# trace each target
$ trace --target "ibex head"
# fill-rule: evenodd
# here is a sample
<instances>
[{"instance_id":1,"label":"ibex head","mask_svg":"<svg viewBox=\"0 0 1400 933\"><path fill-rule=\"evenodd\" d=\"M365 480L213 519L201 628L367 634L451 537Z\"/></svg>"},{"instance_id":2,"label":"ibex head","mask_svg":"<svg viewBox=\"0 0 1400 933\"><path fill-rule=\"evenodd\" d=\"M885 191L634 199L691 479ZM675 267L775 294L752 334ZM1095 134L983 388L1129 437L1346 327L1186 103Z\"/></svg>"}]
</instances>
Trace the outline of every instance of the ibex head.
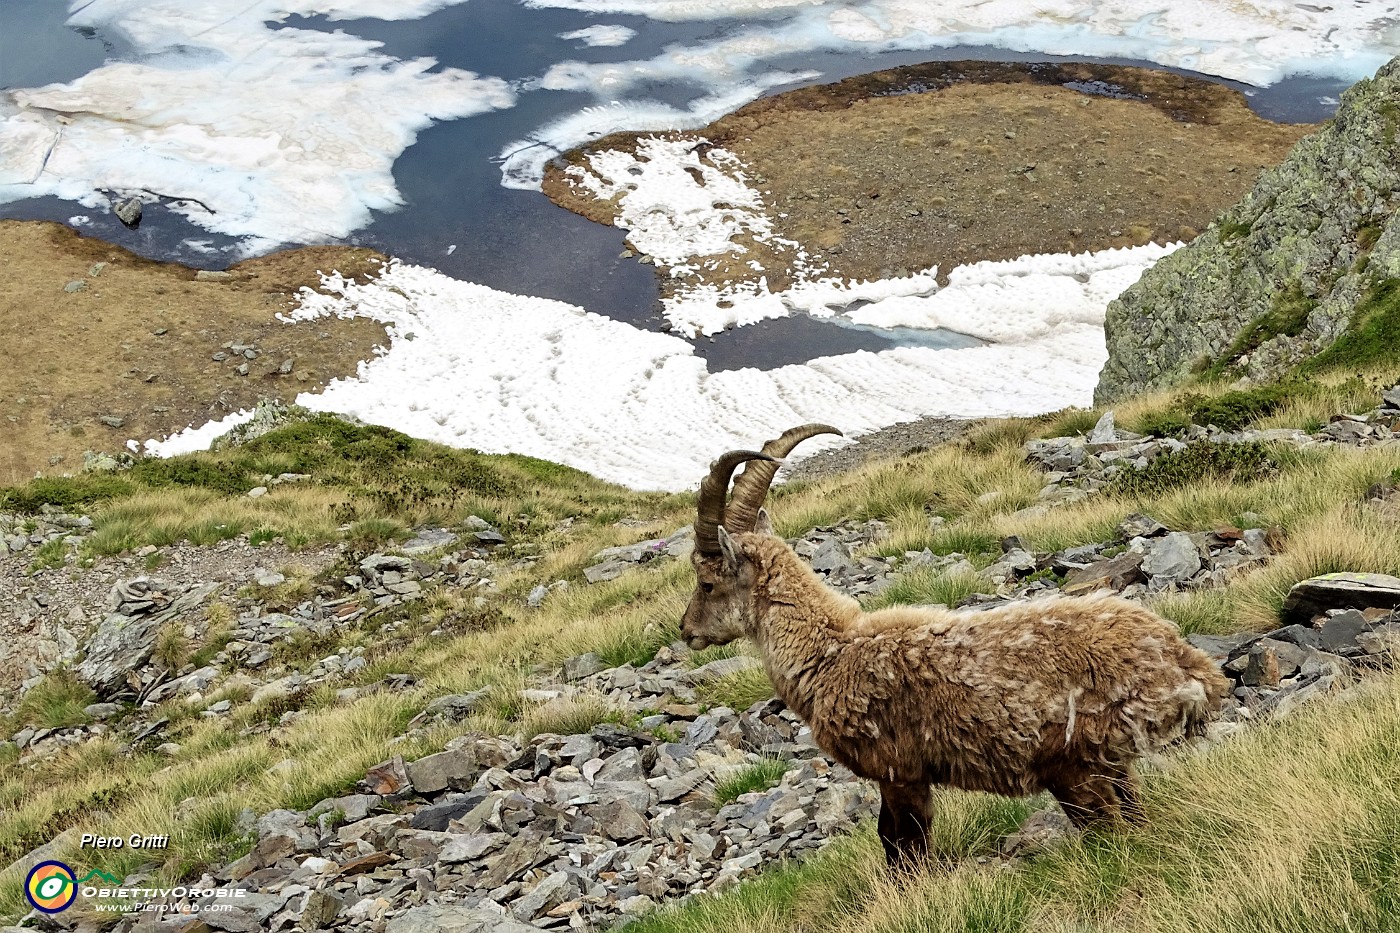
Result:
<instances>
[{"instance_id":1,"label":"ibex head","mask_svg":"<svg viewBox=\"0 0 1400 933\"><path fill-rule=\"evenodd\" d=\"M745 634L751 628L753 609L752 591L754 580L752 565L744 558L732 535L744 532L772 533L772 529L762 505L781 461L799 442L820 434L842 434L838 429L822 424L809 424L791 429L763 446L762 451L739 450L728 452L712 463L700 489L695 527L695 547L691 557L698 583L681 621L681 636L693 650L725 644ZM740 463L750 463L734 481L732 498L726 508L725 500L732 474Z\"/></svg>"}]
</instances>

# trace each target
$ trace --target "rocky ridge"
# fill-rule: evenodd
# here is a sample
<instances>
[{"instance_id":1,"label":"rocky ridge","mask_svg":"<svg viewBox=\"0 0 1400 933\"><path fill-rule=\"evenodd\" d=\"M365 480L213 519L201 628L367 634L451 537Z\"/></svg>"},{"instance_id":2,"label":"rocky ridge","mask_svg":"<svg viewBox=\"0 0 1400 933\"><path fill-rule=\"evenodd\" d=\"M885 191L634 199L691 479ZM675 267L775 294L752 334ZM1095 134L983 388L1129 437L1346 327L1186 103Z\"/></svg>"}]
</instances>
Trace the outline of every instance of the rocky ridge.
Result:
<instances>
[{"instance_id":1,"label":"rocky ridge","mask_svg":"<svg viewBox=\"0 0 1400 933\"><path fill-rule=\"evenodd\" d=\"M1368 292L1400 276L1400 156L1396 140L1400 119L1400 58L1345 92L1335 117L1318 132L1301 140L1282 164L1261 174L1253 190L1189 245L1164 258L1108 307L1105 327L1109 354L1095 395L1098 403L1108 403L1140 392L1168 388L1187 380L1196 366L1222 363L1255 380L1275 379L1333 343L1349 326Z\"/></svg>"}]
</instances>

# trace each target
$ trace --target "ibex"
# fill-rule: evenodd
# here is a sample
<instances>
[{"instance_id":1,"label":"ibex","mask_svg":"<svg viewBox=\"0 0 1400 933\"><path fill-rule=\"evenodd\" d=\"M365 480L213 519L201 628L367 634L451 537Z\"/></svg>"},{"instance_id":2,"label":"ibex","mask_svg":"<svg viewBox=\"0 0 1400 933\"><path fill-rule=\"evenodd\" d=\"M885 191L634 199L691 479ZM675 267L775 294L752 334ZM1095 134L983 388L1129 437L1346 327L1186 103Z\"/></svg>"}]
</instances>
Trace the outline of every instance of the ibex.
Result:
<instances>
[{"instance_id":1,"label":"ibex","mask_svg":"<svg viewBox=\"0 0 1400 933\"><path fill-rule=\"evenodd\" d=\"M814 423L789 430L759 451L728 452L713 463L699 490L693 561L698 583L681 622L682 638L695 650L747 636L757 644L777 695L809 725L815 743L858 776L878 782L882 796L877 829L890 865L912 867L927 854L933 783L1014 797L1050 791L1077 827L1125 819L1144 822L1134 760L1189 734L1199 734L1219 706L1228 683L1206 654L1184 642L1174 625L1134 603L1109 595L1046 598L975 612L901 606L867 613L852 599L829 588L774 532L762 503L782 458L804 439L839 430ZM727 506L724 500L733 470L747 461Z\"/></svg>"}]
</instances>

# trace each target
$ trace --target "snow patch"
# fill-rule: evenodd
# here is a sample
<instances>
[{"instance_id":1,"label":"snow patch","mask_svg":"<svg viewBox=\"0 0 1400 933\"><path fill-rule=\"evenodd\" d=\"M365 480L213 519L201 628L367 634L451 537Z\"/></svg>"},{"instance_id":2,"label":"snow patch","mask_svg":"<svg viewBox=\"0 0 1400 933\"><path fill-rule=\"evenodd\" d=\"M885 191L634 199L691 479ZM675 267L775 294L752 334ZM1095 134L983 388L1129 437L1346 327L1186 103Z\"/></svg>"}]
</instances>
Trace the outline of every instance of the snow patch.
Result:
<instances>
[{"instance_id":1,"label":"snow patch","mask_svg":"<svg viewBox=\"0 0 1400 933\"><path fill-rule=\"evenodd\" d=\"M208 450L214 440L236 427L251 420L254 415L253 411L244 409L228 415L220 420L212 421L197 427L193 426L171 435L163 440L148 439L141 446L146 455L151 456L167 457ZM128 441L128 448L135 450L134 441Z\"/></svg>"},{"instance_id":2,"label":"snow patch","mask_svg":"<svg viewBox=\"0 0 1400 933\"><path fill-rule=\"evenodd\" d=\"M797 423L825 420L856 436L899 422L935 415L966 417L1024 415L1089 403L1105 355L1101 306L1067 318L1017 343L951 350L911 347L831 356L767 371L748 369L711 373L687 342L602 317L563 302L514 295L450 278L430 269L395 263L371 283L360 284L336 275L325 279L326 294L303 291L300 305L286 320L364 316L387 324L391 345L387 353L361 364L357 377L335 380L319 394L302 394L296 402L311 409L341 412L445 444L496 453L517 452L562 462L638 489L691 490L717 451L753 445ZM246 415L242 414L146 447L161 456L200 448ZM839 441L824 438L803 452L807 455Z\"/></svg>"},{"instance_id":3,"label":"snow patch","mask_svg":"<svg viewBox=\"0 0 1400 933\"><path fill-rule=\"evenodd\" d=\"M577 40L590 47L615 47L624 45L636 35L636 31L628 27L620 25L606 25L600 24L568 32L558 34L558 37L567 40Z\"/></svg>"},{"instance_id":4,"label":"snow patch","mask_svg":"<svg viewBox=\"0 0 1400 933\"><path fill-rule=\"evenodd\" d=\"M339 32L267 27L292 13L411 18L456 0L290 0L209 0L198 4L161 0L94 0L73 13L68 25L125 33L141 55L139 62L111 62L67 84L17 90L0 99L0 203L50 194L95 208L108 206L105 192L154 198L156 193L178 199L168 206L208 230L250 239L250 250L287 242L320 242L345 236L369 222L371 210L393 210L402 204L392 176L393 161L429 123L513 106L516 94L505 81L451 68L435 71L432 59L403 61L378 53L379 44Z\"/></svg>"}]
</instances>

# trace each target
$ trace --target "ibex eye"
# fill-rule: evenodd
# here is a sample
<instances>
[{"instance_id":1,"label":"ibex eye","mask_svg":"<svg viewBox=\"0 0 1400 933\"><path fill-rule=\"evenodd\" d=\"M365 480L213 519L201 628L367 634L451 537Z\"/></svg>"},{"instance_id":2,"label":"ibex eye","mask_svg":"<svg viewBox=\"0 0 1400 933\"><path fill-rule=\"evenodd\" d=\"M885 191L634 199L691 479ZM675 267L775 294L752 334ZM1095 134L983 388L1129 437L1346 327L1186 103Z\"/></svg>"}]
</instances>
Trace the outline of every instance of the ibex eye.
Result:
<instances>
[{"instance_id":1,"label":"ibex eye","mask_svg":"<svg viewBox=\"0 0 1400 933\"><path fill-rule=\"evenodd\" d=\"M701 589L707 594L712 592L714 588L712 583L706 582L701 584Z\"/></svg>"}]
</instances>

